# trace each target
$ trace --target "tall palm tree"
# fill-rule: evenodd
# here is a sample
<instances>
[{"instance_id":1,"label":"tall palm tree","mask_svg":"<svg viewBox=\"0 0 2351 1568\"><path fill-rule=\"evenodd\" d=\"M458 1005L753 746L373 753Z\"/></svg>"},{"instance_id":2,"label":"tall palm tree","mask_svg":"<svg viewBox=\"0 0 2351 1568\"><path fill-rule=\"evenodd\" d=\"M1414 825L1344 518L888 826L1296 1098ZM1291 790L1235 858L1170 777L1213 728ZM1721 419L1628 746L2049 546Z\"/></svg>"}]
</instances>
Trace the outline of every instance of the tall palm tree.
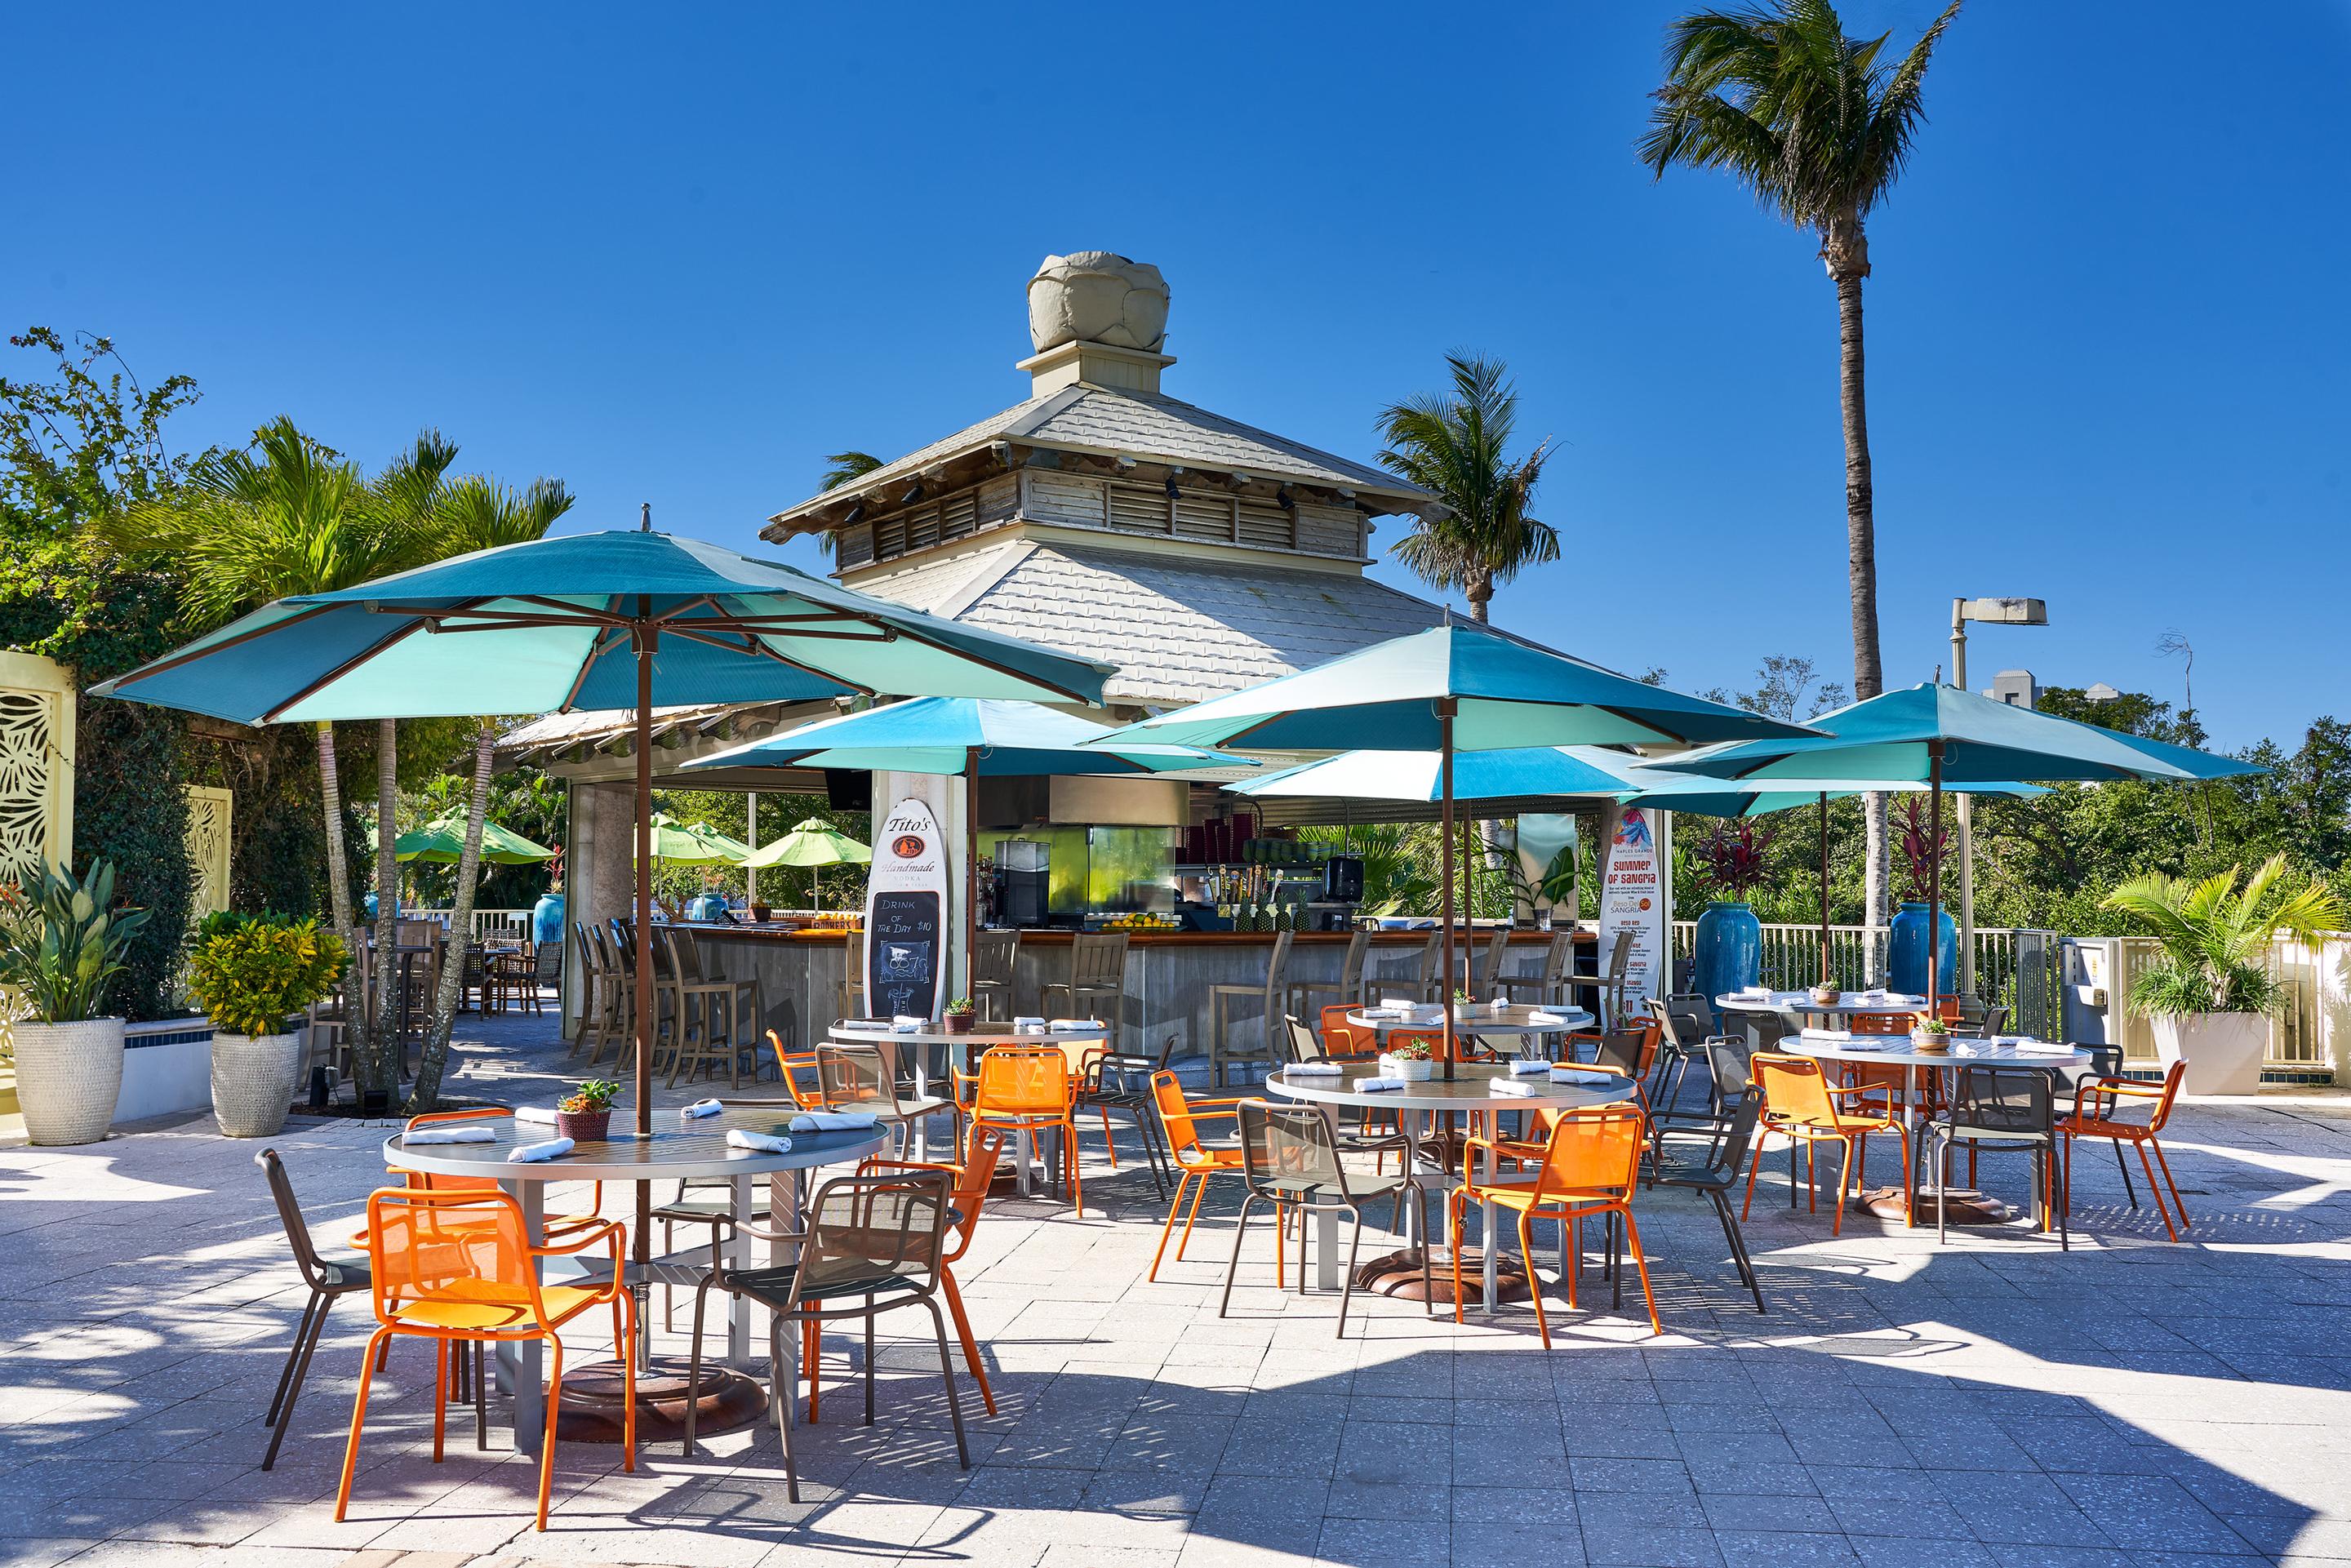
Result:
<instances>
[{"instance_id":1,"label":"tall palm tree","mask_svg":"<svg viewBox=\"0 0 2351 1568\"><path fill-rule=\"evenodd\" d=\"M849 450L826 455L825 461L828 466L820 476L820 491L829 492L886 465L883 459L863 451ZM821 555L830 556L834 552L834 537L830 531L817 536L817 545Z\"/></svg>"},{"instance_id":2,"label":"tall palm tree","mask_svg":"<svg viewBox=\"0 0 2351 1568\"><path fill-rule=\"evenodd\" d=\"M1515 425L1517 393L1503 362L1456 353L1447 356L1453 387L1449 393L1425 394L1384 409L1378 423L1386 446L1378 460L1393 473L1434 495L1444 507L1441 517L1422 517L1392 553L1433 587L1463 591L1478 622L1486 622L1494 589L1527 566L1559 558L1556 530L1528 515L1552 444L1546 441L1513 462L1507 455Z\"/></svg>"},{"instance_id":3,"label":"tall palm tree","mask_svg":"<svg viewBox=\"0 0 2351 1568\"><path fill-rule=\"evenodd\" d=\"M1666 75L1638 154L1659 178L1673 165L1726 170L1788 223L1815 232L1838 305L1851 622L1856 701L1879 695L1884 688L1876 611L1873 482L1865 418L1862 280L1871 272L1865 225L1869 214L1886 199L1908 160L1923 114L1923 81L1931 53L1960 6L1953 1L1897 62L1885 57L1890 33L1870 40L1847 37L1832 0L1774 0L1754 10L1698 12L1673 22L1667 32ZM1866 881L1870 920L1883 925L1886 910L1886 821L1884 795L1869 796Z\"/></svg>"}]
</instances>

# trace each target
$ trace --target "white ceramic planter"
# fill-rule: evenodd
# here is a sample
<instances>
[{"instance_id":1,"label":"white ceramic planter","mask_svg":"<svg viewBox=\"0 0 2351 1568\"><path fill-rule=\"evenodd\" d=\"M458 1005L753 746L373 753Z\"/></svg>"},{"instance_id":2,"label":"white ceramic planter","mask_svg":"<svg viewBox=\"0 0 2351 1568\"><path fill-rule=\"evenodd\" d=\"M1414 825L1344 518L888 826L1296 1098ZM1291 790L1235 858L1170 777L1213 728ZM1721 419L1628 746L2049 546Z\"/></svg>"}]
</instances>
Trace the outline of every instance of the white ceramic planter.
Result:
<instances>
[{"instance_id":1,"label":"white ceramic planter","mask_svg":"<svg viewBox=\"0 0 2351 1568\"><path fill-rule=\"evenodd\" d=\"M299 1033L251 1037L217 1031L212 1040L211 1088L214 1114L222 1134L231 1137L264 1137L275 1135L284 1127L298 1082L301 1056Z\"/></svg>"},{"instance_id":2,"label":"white ceramic planter","mask_svg":"<svg viewBox=\"0 0 2351 1568\"><path fill-rule=\"evenodd\" d=\"M1399 1058L1391 1054L1383 1053L1378 1060L1379 1076L1407 1082L1426 1082L1433 1079L1437 1065L1433 1060Z\"/></svg>"},{"instance_id":3,"label":"white ceramic planter","mask_svg":"<svg viewBox=\"0 0 2351 1568\"><path fill-rule=\"evenodd\" d=\"M2175 1060L2188 1063L2181 1088L2194 1094L2252 1094L2258 1091L2269 1031L2269 1019L2258 1013L2199 1013L2154 1016L2149 1019L2160 1059L2168 1070Z\"/></svg>"},{"instance_id":4,"label":"white ceramic planter","mask_svg":"<svg viewBox=\"0 0 2351 1568\"><path fill-rule=\"evenodd\" d=\"M18 1099L30 1143L39 1145L70 1145L95 1142L106 1137L121 1086L124 1055L124 1019L114 1018L64 1023L16 1022L8 1027L16 1071Z\"/></svg>"}]
</instances>

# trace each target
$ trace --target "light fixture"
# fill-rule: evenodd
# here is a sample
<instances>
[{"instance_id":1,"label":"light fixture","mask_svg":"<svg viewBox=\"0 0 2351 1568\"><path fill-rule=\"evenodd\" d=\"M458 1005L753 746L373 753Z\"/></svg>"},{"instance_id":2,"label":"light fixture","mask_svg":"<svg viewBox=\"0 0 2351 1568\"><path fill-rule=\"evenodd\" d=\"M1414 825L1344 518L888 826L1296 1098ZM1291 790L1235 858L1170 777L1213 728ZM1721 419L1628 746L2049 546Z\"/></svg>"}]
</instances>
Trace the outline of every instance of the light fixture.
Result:
<instances>
[{"instance_id":1,"label":"light fixture","mask_svg":"<svg viewBox=\"0 0 2351 1568\"><path fill-rule=\"evenodd\" d=\"M2031 598L1996 597L1964 600L1955 603L1954 622L2032 625L2048 624L2045 601Z\"/></svg>"},{"instance_id":2,"label":"light fixture","mask_svg":"<svg viewBox=\"0 0 2351 1568\"><path fill-rule=\"evenodd\" d=\"M1284 511L1295 511L1296 502L1290 492L1284 487L1278 490L1275 498L1276 504Z\"/></svg>"},{"instance_id":3,"label":"light fixture","mask_svg":"<svg viewBox=\"0 0 2351 1568\"><path fill-rule=\"evenodd\" d=\"M846 527L853 525L860 521L865 514L864 503L861 500L852 506L848 512L842 517L841 527Z\"/></svg>"},{"instance_id":4,"label":"light fixture","mask_svg":"<svg viewBox=\"0 0 2351 1568\"><path fill-rule=\"evenodd\" d=\"M901 497L898 505L903 506L910 506L925 498L926 492L923 484L918 480Z\"/></svg>"},{"instance_id":5,"label":"light fixture","mask_svg":"<svg viewBox=\"0 0 2351 1568\"><path fill-rule=\"evenodd\" d=\"M1164 488L1165 496L1172 500L1180 497L1181 493L1174 472L1170 471L1165 481Z\"/></svg>"}]
</instances>

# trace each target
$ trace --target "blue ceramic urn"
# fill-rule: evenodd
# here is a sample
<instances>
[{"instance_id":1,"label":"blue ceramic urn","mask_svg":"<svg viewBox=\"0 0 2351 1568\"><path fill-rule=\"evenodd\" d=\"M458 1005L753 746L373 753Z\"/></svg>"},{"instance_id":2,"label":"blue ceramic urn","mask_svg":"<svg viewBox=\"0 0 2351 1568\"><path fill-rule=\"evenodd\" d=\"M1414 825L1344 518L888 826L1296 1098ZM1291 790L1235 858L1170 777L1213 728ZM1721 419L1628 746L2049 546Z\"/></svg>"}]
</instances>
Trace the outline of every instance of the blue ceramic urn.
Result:
<instances>
[{"instance_id":1,"label":"blue ceramic urn","mask_svg":"<svg viewBox=\"0 0 2351 1568\"><path fill-rule=\"evenodd\" d=\"M563 937L565 918L565 899L562 892L550 890L540 896L533 909L531 918L532 939L535 946L559 945Z\"/></svg>"},{"instance_id":2,"label":"blue ceramic urn","mask_svg":"<svg viewBox=\"0 0 2351 1568\"><path fill-rule=\"evenodd\" d=\"M1905 902L1894 916L1889 927L1888 983L1893 989L1916 996L1928 993L1928 904L1923 902ZM1958 943L1957 924L1948 905L1938 910L1940 936L1937 958L1937 992L1946 996L1953 994Z\"/></svg>"},{"instance_id":3,"label":"blue ceramic urn","mask_svg":"<svg viewBox=\"0 0 2351 1568\"><path fill-rule=\"evenodd\" d=\"M705 892L690 902L685 912L687 920L698 922L720 922L726 919L726 902L724 894L715 892Z\"/></svg>"},{"instance_id":4,"label":"blue ceramic urn","mask_svg":"<svg viewBox=\"0 0 2351 1568\"><path fill-rule=\"evenodd\" d=\"M1746 902L1716 902L1709 904L1696 922L1695 950L1695 989L1709 998L1758 983L1761 977L1761 930L1760 919Z\"/></svg>"}]
</instances>

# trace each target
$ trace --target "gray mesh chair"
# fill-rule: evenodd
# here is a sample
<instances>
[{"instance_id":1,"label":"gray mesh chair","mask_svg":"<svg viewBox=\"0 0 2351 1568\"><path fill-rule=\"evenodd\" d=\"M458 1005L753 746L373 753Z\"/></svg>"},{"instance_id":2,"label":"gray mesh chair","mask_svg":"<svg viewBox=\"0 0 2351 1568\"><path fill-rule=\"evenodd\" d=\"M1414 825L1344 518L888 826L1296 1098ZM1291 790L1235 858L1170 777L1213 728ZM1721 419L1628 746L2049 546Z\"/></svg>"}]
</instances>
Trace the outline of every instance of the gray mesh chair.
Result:
<instances>
[{"instance_id":1,"label":"gray mesh chair","mask_svg":"<svg viewBox=\"0 0 2351 1568\"><path fill-rule=\"evenodd\" d=\"M1384 1171L1385 1156L1395 1154L1402 1170L1410 1160L1413 1146L1405 1134L1399 1113L1392 1109L1365 1107L1358 1112L1354 1130L1338 1133L1339 1146L1346 1152L1375 1155L1375 1172ZM1284 1019L1288 1046L1286 1058L1290 1063L1301 1064L1331 1060L1324 1040L1311 1026L1292 1015Z\"/></svg>"},{"instance_id":2,"label":"gray mesh chair","mask_svg":"<svg viewBox=\"0 0 2351 1568\"><path fill-rule=\"evenodd\" d=\"M914 1128L927 1116L949 1108L949 1103L934 1097L917 1097L902 1092L888 1058L877 1046L827 1043L820 1043L815 1051L820 1096L829 1109L871 1112L891 1127L903 1155Z\"/></svg>"},{"instance_id":3,"label":"gray mesh chair","mask_svg":"<svg viewBox=\"0 0 2351 1568\"><path fill-rule=\"evenodd\" d=\"M1750 1085L1739 1088L1725 1103L1725 1115L1715 1136L1708 1141L1700 1155L1696 1140L1661 1145L1656 1156L1654 1183L1703 1193L1713 1207L1729 1245L1734 1264L1741 1281L1750 1290L1759 1313L1766 1312L1758 1277L1728 1195L1740 1178L1755 1134L1762 1102L1761 1089Z\"/></svg>"},{"instance_id":4,"label":"gray mesh chair","mask_svg":"<svg viewBox=\"0 0 2351 1568\"><path fill-rule=\"evenodd\" d=\"M2054 1202L2056 1147L2053 1086L2050 1072L2037 1068L1968 1067L1957 1072L1948 1106L1926 1128L1927 1151L1935 1170L1938 1242L1948 1237L1948 1162L1954 1147L1963 1145L1969 1151L1971 1178L1975 1156L1981 1152L2028 1152L2033 1158L2036 1204L2057 1210L2061 1249L2070 1249L2070 1237L2062 1205Z\"/></svg>"},{"instance_id":5,"label":"gray mesh chair","mask_svg":"<svg viewBox=\"0 0 2351 1568\"><path fill-rule=\"evenodd\" d=\"M1647 1000L1646 1007L1660 1027L1660 1051L1652 1102L1669 1112L1675 1104L1692 1063L1707 1061L1708 1045L1722 1037L1714 1026L1709 999L1696 994L1684 994Z\"/></svg>"},{"instance_id":6,"label":"gray mesh chair","mask_svg":"<svg viewBox=\"0 0 2351 1568\"><path fill-rule=\"evenodd\" d=\"M968 1470L969 1458L943 1315L937 1300L954 1176L943 1168L912 1172L840 1177L824 1183L810 1206L805 1233L787 1233L728 1220L723 1228L770 1242L798 1243L795 1262L738 1269L717 1263L697 1289L682 1454L693 1456L705 1322L709 1292L715 1288L770 1309L770 1409L781 1443L790 1501L800 1500L790 1435L801 1370L796 1354L789 1354L785 1328L856 1317L864 1321L864 1425L875 1419L875 1319L883 1312L920 1304L931 1316L960 1465Z\"/></svg>"},{"instance_id":7,"label":"gray mesh chair","mask_svg":"<svg viewBox=\"0 0 2351 1568\"><path fill-rule=\"evenodd\" d=\"M1339 1134L1326 1107L1275 1104L1248 1098L1238 1104L1246 1193L1236 1225L1233 1249L1218 1314L1227 1315L1251 1210L1259 1202L1273 1205L1278 1220L1294 1208L1302 1215L1343 1212L1353 1220L1336 1333L1342 1337L1353 1286L1363 1221L1361 1204L1372 1198L1388 1197L1400 1206L1408 1191L1417 1203L1426 1198L1409 1175L1350 1178L1339 1156ZM1304 1295L1307 1282L1307 1226L1299 1227L1299 1291ZM1281 1289L1286 1237L1279 1221L1276 1228L1277 1289ZM1435 1301L1426 1246L1421 1249L1424 1300ZM1426 1236L1426 1208L1421 1214L1421 1234Z\"/></svg>"},{"instance_id":8,"label":"gray mesh chair","mask_svg":"<svg viewBox=\"0 0 2351 1568\"><path fill-rule=\"evenodd\" d=\"M264 1423L275 1428L260 1469L273 1469L312 1356L322 1335L329 1310L341 1296L369 1292L372 1281L366 1259L353 1256L321 1257L314 1248L308 1226L281 1161L274 1148L263 1148L254 1161L264 1171L289 1246L303 1281L310 1290ZM486 1410L476 1377L477 1438L486 1439Z\"/></svg>"}]
</instances>

